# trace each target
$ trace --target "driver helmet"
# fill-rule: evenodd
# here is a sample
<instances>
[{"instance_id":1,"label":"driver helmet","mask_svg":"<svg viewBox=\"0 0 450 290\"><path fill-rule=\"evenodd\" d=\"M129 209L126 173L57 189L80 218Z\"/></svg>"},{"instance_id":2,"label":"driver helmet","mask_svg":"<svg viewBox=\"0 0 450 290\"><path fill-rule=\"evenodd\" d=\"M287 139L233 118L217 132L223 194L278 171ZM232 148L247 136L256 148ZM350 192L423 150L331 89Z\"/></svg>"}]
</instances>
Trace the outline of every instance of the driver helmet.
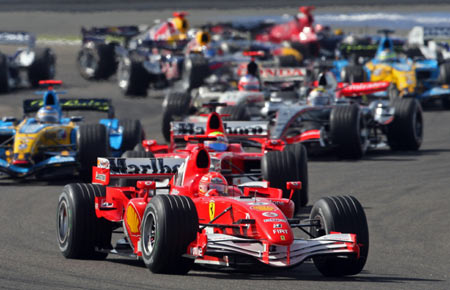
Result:
<instances>
[{"instance_id":1,"label":"driver helmet","mask_svg":"<svg viewBox=\"0 0 450 290\"><path fill-rule=\"evenodd\" d=\"M215 131L208 134L208 137L216 137L216 140L211 140L205 141L205 145L207 149L212 150L218 152L222 152L227 150L228 146L228 141L226 137L223 132L217 131Z\"/></svg>"},{"instance_id":2,"label":"driver helmet","mask_svg":"<svg viewBox=\"0 0 450 290\"><path fill-rule=\"evenodd\" d=\"M238 83L238 87L239 91L253 91L255 92L260 91L260 83L257 77L253 75L249 74L246 75L241 77Z\"/></svg>"},{"instance_id":3,"label":"driver helmet","mask_svg":"<svg viewBox=\"0 0 450 290\"><path fill-rule=\"evenodd\" d=\"M206 174L200 179L199 186L199 195L202 196L208 195L208 191L214 189L218 192L219 195L227 195L228 191L228 184L226 180L223 175L218 172L210 172Z\"/></svg>"},{"instance_id":4,"label":"driver helmet","mask_svg":"<svg viewBox=\"0 0 450 290\"><path fill-rule=\"evenodd\" d=\"M397 56L395 52L395 51L388 50L384 50L379 53L378 58L379 61L389 61L394 60L398 57Z\"/></svg>"},{"instance_id":5,"label":"driver helmet","mask_svg":"<svg viewBox=\"0 0 450 290\"><path fill-rule=\"evenodd\" d=\"M331 105L333 101L333 99L329 92L328 92L323 88L314 88L310 93L307 98L307 102L309 105L316 106L320 106Z\"/></svg>"},{"instance_id":6,"label":"driver helmet","mask_svg":"<svg viewBox=\"0 0 450 290\"><path fill-rule=\"evenodd\" d=\"M51 106L46 106L39 109L36 116L36 120L42 123L58 123L60 118L60 114L58 110L55 108Z\"/></svg>"},{"instance_id":7,"label":"driver helmet","mask_svg":"<svg viewBox=\"0 0 450 290\"><path fill-rule=\"evenodd\" d=\"M173 17L172 22L175 27L180 33L185 34L188 32L189 27L189 23L187 19L184 17L188 14L185 12L175 12L173 13L174 19Z\"/></svg>"}]
</instances>

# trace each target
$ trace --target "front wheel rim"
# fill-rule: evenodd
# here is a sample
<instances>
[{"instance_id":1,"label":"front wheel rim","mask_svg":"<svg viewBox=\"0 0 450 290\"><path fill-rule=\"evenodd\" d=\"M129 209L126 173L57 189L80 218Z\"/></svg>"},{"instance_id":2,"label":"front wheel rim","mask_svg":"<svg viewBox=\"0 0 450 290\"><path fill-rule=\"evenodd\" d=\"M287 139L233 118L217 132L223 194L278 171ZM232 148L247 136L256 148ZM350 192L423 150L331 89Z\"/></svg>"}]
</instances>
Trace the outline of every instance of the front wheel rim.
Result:
<instances>
[{"instance_id":1,"label":"front wheel rim","mask_svg":"<svg viewBox=\"0 0 450 290\"><path fill-rule=\"evenodd\" d=\"M156 218L154 214L155 213L150 212L146 217L143 226L142 235L143 243L142 241L143 248L143 252L144 252L146 256L150 256L152 253L154 249L156 238L156 229L157 231Z\"/></svg>"},{"instance_id":2,"label":"front wheel rim","mask_svg":"<svg viewBox=\"0 0 450 290\"><path fill-rule=\"evenodd\" d=\"M124 62L120 62L118 72L118 79L119 87L125 90L128 86L130 76L128 67Z\"/></svg>"},{"instance_id":3,"label":"front wheel rim","mask_svg":"<svg viewBox=\"0 0 450 290\"><path fill-rule=\"evenodd\" d=\"M67 239L69 231L69 213L67 203L64 199L60 204L58 211L58 238L61 244L65 243Z\"/></svg>"}]
</instances>

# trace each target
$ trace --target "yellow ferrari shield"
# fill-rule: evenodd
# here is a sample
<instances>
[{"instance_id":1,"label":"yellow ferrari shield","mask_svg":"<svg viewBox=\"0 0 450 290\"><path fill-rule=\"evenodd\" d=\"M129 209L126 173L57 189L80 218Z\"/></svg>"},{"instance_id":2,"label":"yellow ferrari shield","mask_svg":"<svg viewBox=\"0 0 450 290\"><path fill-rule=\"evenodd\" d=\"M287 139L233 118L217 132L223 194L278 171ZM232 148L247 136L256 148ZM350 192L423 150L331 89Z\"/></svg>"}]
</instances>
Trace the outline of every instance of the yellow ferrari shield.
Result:
<instances>
[{"instance_id":1,"label":"yellow ferrari shield","mask_svg":"<svg viewBox=\"0 0 450 290\"><path fill-rule=\"evenodd\" d=\"M209 214L210 220L213 220L215 216L215 203L214 201L210 201L209 204Z\"/></svg>"}]
</instances>

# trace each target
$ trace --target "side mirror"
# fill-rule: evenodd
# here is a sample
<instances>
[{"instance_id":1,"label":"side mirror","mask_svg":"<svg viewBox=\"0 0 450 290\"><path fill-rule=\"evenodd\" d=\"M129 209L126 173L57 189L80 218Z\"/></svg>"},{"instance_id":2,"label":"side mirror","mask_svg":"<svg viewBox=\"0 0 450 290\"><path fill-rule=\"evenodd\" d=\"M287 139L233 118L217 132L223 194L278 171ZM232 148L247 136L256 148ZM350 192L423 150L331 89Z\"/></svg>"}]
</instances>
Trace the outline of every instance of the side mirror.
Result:
<instances>
[{"instance_id":1,"label":"side mirror","mask_svg":"<svg viewBox=\"0 0 450 290\"><path fill-rule=\"evenodd\" d=\"M140 189L145 189L147 190L152 189L152 190L156 189L156 182L152 181L137 181L137 188Z\"/></svg>"},{"instance_id":2,"label":"side mirror","mask_svg":"<svg viewBox=\"0 0 450 290\"><path fill-rule=\"evenodd\" d=\"M295 181L297 182L287 182L286 184L286 188L289 190L300 190L302 187L302 183L299 181Z\"/></svg>"},{"instance_id":3,"label":"side mirror","mask_svg":"<svg viewBox=\"0 0 450 290\"><path fill-rule=\"evenodd\" d=\"M82 116L71 116L70 119L71 122L79 122L83 121L84 117Z\"/></svg>"},{"instance_id":4,"label":"side mirror","mask_svg":"<svg viewBox=\"0 0 450 290\"><path fill-rule=\"evenodd\" d=\"M302 187L302 183L299 181L295 181L297 182L287 182L286 184L286 188L291 191L290 192L289 200L291 200L294 192L294 190L300 190Z\"/></svg>"}]
</instances>

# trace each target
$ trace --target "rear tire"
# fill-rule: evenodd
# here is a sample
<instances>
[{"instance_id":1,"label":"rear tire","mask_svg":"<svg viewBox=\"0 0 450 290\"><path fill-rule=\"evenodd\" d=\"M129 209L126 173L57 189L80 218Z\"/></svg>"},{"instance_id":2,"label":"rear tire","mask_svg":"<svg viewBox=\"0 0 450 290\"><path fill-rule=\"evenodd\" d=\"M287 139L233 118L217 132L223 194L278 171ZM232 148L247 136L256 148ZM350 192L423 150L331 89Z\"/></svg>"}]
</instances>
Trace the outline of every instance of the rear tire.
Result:
<instances>
[{"instance_id":1,"label":"rear tire","mask_svg":"<svg viewBox=\"0 0 450 290\"><path fill-rule=\"evenodd\" d=\"M333 232L349 233L356 234L357 242L360 247L360 257L344 258L324 256L314 257L313 261L317 269L325 276L337 276L354 275L361 272L367 260L369 248L369 232L365 212L358 200L352 196L338 196L334 197L326 197L319 200L314 204L310 214L310 219L319 219L321 223L321 228L311 228L311 233L315 238Z\"/></svg>"},{"instance_id":2,"label":"rear tire","mask_svg":"<svg viewBox=\"0 0 450 290\"><path fill-rule=\"evenodd\" d=\"M55 75L55 64L56 60L55 56L53 52L50 48L35 48L35 59L31 65L28 69L28 78L30 83L32 87L39 87L39 80L44 80L53 79Z\"/></svg>"},{"instance_id":3,"label":"rear tire","mask_svg":"<svg viewBox=\"0 0 450 290\"><path fill-rule=\"evenodd\" d=\"M443 62L439 67L439 82L443 85L450 85L450 62Z\"/></svg>"},{"instance_id":4,"label":"rear tire","mask_svg":"<svg viewBox=\"0 0 450 290\"><path fill-rule=\"evenodd\" d=\"M294 55L279 55L274 57L275 59L276 64L280 67L297 67L301 65L299 61L296 59Z\"/></svg>"},{"instance_id":5,"label":"rear tire","mask_svg":"<svg viewBox=\"0 0 450 290\"><path fill-rule=\"evenodd\" d=\"M200 87L204 83L204 79L210 75L208 60L206 58L196 55L198 56L192 56L185 59L183 67L183 72L182 79L185 87L188 91Z\"/></svg>"},{"instance_id":6,"label":"rear tire","mask_svg":"<svg viewBox=\"0 0 450 290\"><path fill-rule=\"evenodd\" d=\"M97 218L95 211L95 197L104 197L106 193L105 187L96 184L77 183L66 185L63 190L59 198L56 223L57 225L57 240L60 251L66 258L81 259L105 259L108 254L96 251L96 247L103 249L111 249L112 223L103 218Z\"/></svg>"},{"instance_id":7,"label":"rear tire","mask_svg":"<svg viewBox=\"0 0 450 290\"><path fill-rule=\"evenodd\" d=\"M188 92L169 92L169 94L167 95L163 104L162 124L161 125L162 134L167 142L170 142L170 123L176 119L180 118L188 112L190 108L191 97Z\"/></svg>"},{"instance_id":8,"label":"rear tire","mask_svg":"<svg viewBox=\"0 0 450 290\"><path fill-rule=\"evenodd\" d=\"M6 93L10 91L9 78L9 65L7 56L1 53L0 54L0 93Z\"/></svg>"},{"instance_id":9,"label":"rear tire","mask_svg":"<svg viewBox=\"0 0 450 290\"><path fill-rule=\"evenodd\" d=\"M129 96L146 96L148 87L149 86L150 76L143 66L141 61L135 60L131 57L122 57L119 62L118 69L118 73L117 78L119 87L124 95Z\"/></svg>"},{"instance_id":10,"label":"rear tire","mask_svg":"<svg viewBox=\"0 0 450 290\"><path fill-rule=\"evenodd\" d=\"M349 65L345 67L341 73L341 78L342 82L352 83L357 82L365 82L366 80L366 75L363 67L359 65Z\"/></svg>"},{"instance_id":11,"label":"rear tire","mask_svg":"<svg viewBox=\"0 0 450 290\"><path fill-rule=\"evenodd\" d=\"M423 123L422 108L420 104L416 99L410 98L400 98L392 102L392 105L395 109L394 118L393 122L388 125L387 132L388 144L392 150L418 150L421 145L423 137Z\"/></svg>"},{"instance_id":12,"label":"rear tire","mask_svg":"<svg viewBox=\"0 0 450 290\"><path fill-rule=\"evenodd\" d=\"M345 158L350 158L359 159L366 153L368 146L367 128L359 106L355 104L356 105L337 105L332 109L330 117L330 136L333 144L337 146L338 155Z\"/></svg>"},{"instance_id":13,"label":"rear tire","mask_svg":"<svg viewBox=\"0 0 450 290\"><path fill-rule=\"evenodd\" d=\"M441 99L442 107L447 110L450 110L450 95L444 95L446 96L442 96Z\"/></svg>"},{"instance_id":14,"label":"rear tire","mask_svg":"<svg viewBox=\"0 0 450 290\"><path fill-rule=\"evenodd\" d=\"M108 44L104 43L89 43L83 46L79 52L77 58L77 63L80 74L84 79L91 80L96 80L107 79L111 76L116 72L118 63L115 56L115 44L113 43Z\"/></svg>"},{"instance_id":15,"label":"rear tire","mask_svg":"<svg viewBox=\"0 0 450 290\"><path fill-rule=\"evenodd\" d=\"M123 158L154 158L154 154L153 153L148 151L143 151L129 150L125 152L122 155ZM122 178L118 179L118 186L123 187L127 187L131 186L135 187L136 185L137 179L133 179Z\"/></svg>"},{"instance_id":16,"label":"rear tire","mask_svg":"<svg viewBox=\"0 0 450 290\"><path fill-rule=\"evenodd\" d=\"M250 115L247 108L247 104L241 103L238 104L234 106L229 106L223 107L220 109L220 113L230 115L228 116L224 116L223 119L225 121L249 121L250 119Z\"/></svg>"},{"instance_id":17,"label":"rear tire","mask_svg":"<svg viewBox=\"0 0 450 290\"><path fill-rule=\"evenodd\" d=\"M197 211L193 202L188 196L159 195L155 195L148 204L144 213L141 229L141 241L142 257L146 266L154 273L166 273L185 274L193 267L194 259L182 257L187 251L188 245L196 239L197 233L199 228Z\"/></svg>"},{"instance_id":18,"label":"rear tire","mask_svg":"<svg viewBox=\"0 0 450 290\"><path fill-rule=\"evenodd\" d=\"M121 150L123 152L124 152L128 150L132 150L134 149L136 145L141 143L143 138L143 129L141 124L139 120L134 120L124 119L126 120L121 120L119 121L119 125L123 127Z\"/></svg>"},{"instance_id":19,"label":"rear tire","mask_svg":"<svg viewBox=\"0 0 450 290\"><path fill-rule=\"evenodd\" d=\"M109 141L107 133L107 129L104 125L100 124L86 124L80 126L77 131L77 139L78 158L80 165L80 174L83 179L90 180L92 177L92 167L96 165L98 157L107 157L109 152Z\"/></svg>"}]
</instances>

